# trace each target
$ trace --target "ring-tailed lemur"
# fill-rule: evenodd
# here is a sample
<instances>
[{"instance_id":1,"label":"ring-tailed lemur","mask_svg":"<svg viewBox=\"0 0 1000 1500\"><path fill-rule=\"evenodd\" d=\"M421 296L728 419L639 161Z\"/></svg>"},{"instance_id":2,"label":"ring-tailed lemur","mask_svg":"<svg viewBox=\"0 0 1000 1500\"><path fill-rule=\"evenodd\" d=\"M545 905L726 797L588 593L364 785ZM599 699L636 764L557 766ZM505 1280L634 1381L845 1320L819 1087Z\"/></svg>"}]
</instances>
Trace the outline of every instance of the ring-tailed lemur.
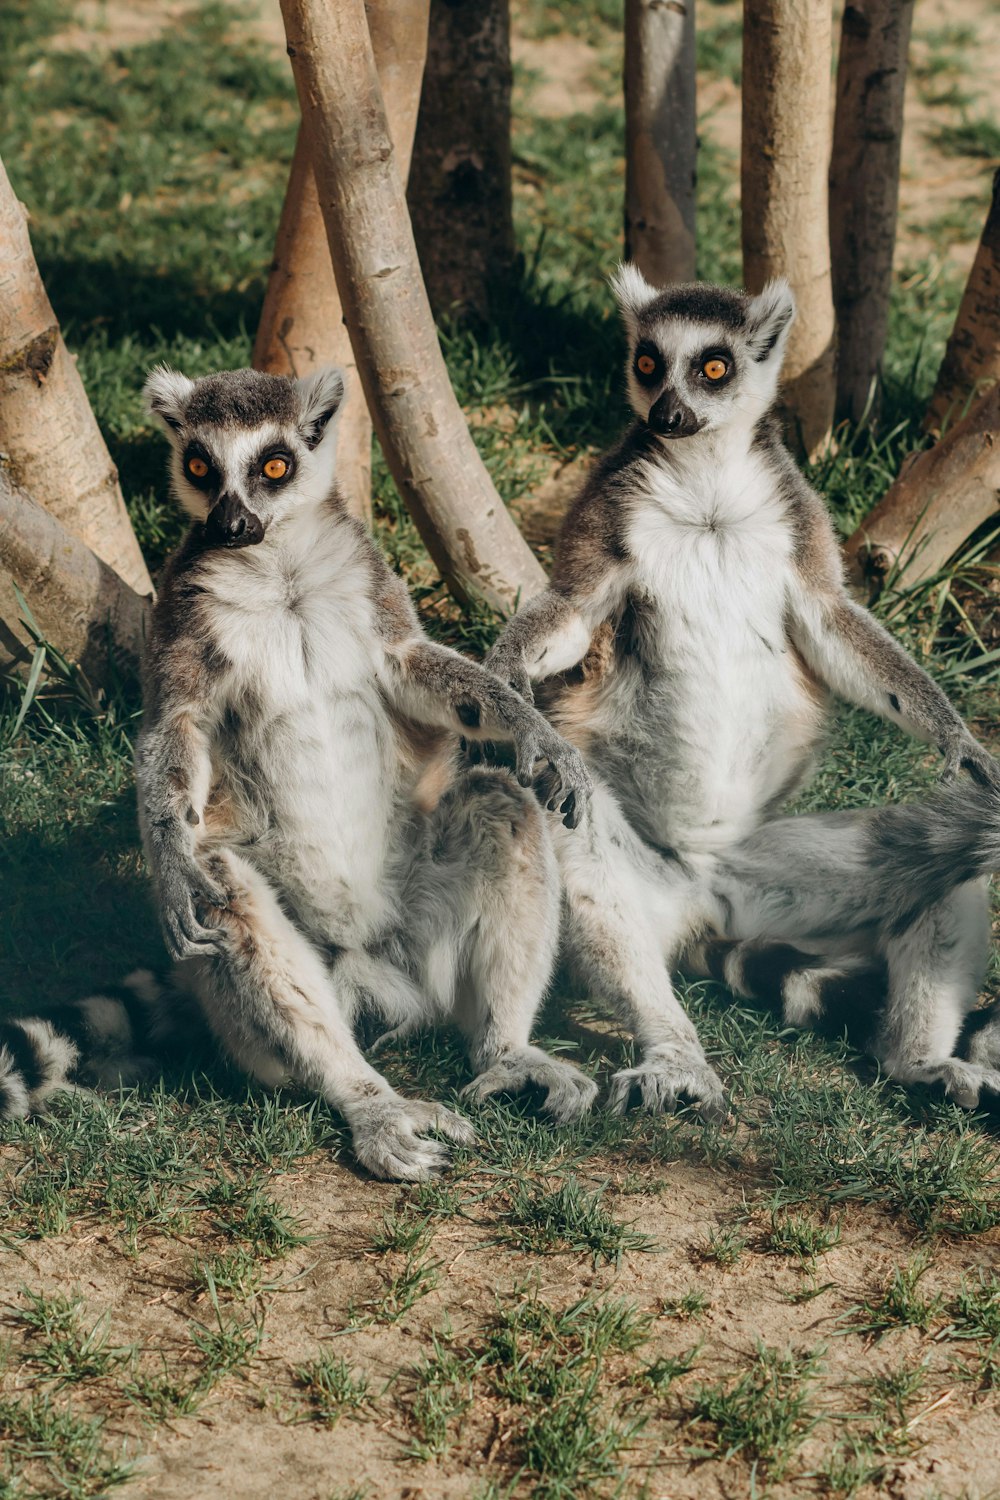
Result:
<instances>
[{"instance_id":1,"label":"ring-tailed lemur","mask_svg":"<svg viewBox=\"0 0 1000 1500\"><path fill-rule=\"evenodd\" d=\"M553 724L582 750L597 782L589 819L572 840L556 839L568 910L568 946L593 988L621 1005L643 1050L639 1065L615 1075L611 1104L622 1110L636 1087L646 1108L663 1108L683 1094L710 1112L723 1108L724 1091L670 985L670 967L721 977L739 994L779 986L789 1023L805 1024L837 993L889 992L872 1045L886 1071L900 1080L939 1081L965 1105L1000 1086L1000 1027L980 1029L964 1062L953 1056L965 1013L974 1005L987 958L989 925L983 875L1000 865L1000 771L940 690L878 623L847 595L831 519L783 446L773 408L794 302L785 282L774 282L755 298L702 284L656 292L633 267L623 267L614 282L628 337L627 388L636 420L619 445L598 463L561 526L551 587L517 613L486 662L531 702L531 681L544 680L543 704ZM940 747L949 777L965 766L988 792L962 783L927 806L777 818L779 808L807 777L824 728L830 691Z\"/></svg>"},{"instance_id":2,"label":"ring-tailed lemur","mask_svg":"<svg viewBox=\"0 0 1000 1500\"><path fill-rule=\"evenodd\" d=\"M447 1160L443 1145L420 1138L431 1130L462 1144L474 1139L469 1123L439 1105L403 1099L363 1057L352 1030L362 1011L372 1013L397 1036L425 1022L451 1019L465 1034L477 1076L467 1091L477 1097L534 1084L547 1091L546 1110L560 1122L587 1110L597 1089L577 1068L530 1045L530 1030L551 973L558 936L558 879L546 816L528 788L542 762L546 801L572 827L583 811L591 786L581 758L536 711L482 667L425 638L406 590L341 501L334 482L335 415L343 397L343 377L332 369L300 382L244 370L193 380L160 368L147 380L147 398L170 438L173 489L195 522L164 571L145 657L145 711L136 756L140 826L179 988L194 994L213 1033L234 1061L268 1083L290 1076L320 1092L348 1119L358 1159L376 1175L418 1180ZM498 737L513 743L517 772L458 768L460 737ZM56 1085L67 1056L55 1055L35 1021L21 1025L22 1050L35 1051L36 1099ZM80 1023L99 1033L115 1018L90 999ZM11 1113L15 1058L0 1090Z\"/></svg>"}]
</instances>

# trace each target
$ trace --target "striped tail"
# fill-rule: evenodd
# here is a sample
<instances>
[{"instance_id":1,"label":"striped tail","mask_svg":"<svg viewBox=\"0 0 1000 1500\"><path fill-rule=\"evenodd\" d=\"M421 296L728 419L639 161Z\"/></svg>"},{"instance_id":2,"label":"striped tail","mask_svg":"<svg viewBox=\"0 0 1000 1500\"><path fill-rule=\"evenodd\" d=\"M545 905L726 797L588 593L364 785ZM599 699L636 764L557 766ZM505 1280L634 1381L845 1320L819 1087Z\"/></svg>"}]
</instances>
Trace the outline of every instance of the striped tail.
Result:
<instances>
[{"instance_id":1,"label":"striped tail","mask_svg":"<svg viewBox=\"0 0 1000 1500\"><path fill-rule=\"evenodd\" d=\"M128 1087L146 1077L162 1063L164 1047L188 1031L187 1025L198 1012L190 997L148 969L136 969L120 984L39 1015L0 1021L0 1120L22 1118L38 1112L54 1093L80 1086Z\"/></svg>"},{"instance_id":2,"label":"striped tail","mask_svg":"<svg viewBox=\"0 0 1000 1500\"><path fill-rule=\"evenodd\" d=\"M908 926L917 912L941 900L962 883L1000 871L1000 797L996 792L963 779L940 789L926 801L881 808L871 815L867 825L870 861L881 882L887 914L899 930Z\"/></svg>"}]
</instances>

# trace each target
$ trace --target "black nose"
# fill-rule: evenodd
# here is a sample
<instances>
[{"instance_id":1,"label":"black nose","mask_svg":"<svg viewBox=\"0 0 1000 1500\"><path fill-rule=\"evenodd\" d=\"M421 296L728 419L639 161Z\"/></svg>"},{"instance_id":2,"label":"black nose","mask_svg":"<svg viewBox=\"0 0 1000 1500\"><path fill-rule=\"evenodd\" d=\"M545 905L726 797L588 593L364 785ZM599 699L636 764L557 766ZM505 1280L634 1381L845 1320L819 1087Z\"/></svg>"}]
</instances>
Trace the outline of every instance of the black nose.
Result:
<instances>
[{"instance_id":1,"label":"black nose","mask_svg":"<svg viewBox=\"0 0 1000 1500\"><path fill-rule=\"evenodd\" d=\"M700 430L702 424L691 409L681 400L676 393L668 389L661 394L650 410L647 420L649 427L654 431L665 437L676 438L692 435Z\"/></svg>"},{"instance_id":2,"label":"black nose","mask_svg":"<svg viewBox=\"0 0 1000 1500\"><path fill-rule=\"evenodd\" d=\"M261 519L248 510L239 496L224 494L219 499L207 518L205 531L216 543L228 547L238 548L259 543L264 536L264 527Z\"/></svg>"}]
</instances>

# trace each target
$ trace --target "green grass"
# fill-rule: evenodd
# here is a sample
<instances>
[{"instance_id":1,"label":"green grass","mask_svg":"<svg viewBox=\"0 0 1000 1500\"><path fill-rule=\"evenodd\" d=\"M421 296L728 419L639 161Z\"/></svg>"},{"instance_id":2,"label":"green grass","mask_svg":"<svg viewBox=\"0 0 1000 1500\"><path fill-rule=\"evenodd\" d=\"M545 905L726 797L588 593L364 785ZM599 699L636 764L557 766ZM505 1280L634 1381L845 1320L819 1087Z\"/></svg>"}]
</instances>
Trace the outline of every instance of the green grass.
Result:
<instances>
[{"instance_id":1,"label":"green grass","mask_svg":"<svg viewBox=\"0 0 1000 1500\"><path fill-rule=\"evenodd\" d=\"M293 1367L293 1377L303 1393L306 1408L305 1419L317 1421L329 1426L335 1425L343 1415L356 1416L369 1406L371 1400L368 1378L354 1372L344 1359L325 1350L313 1359Z\"/></svg>"},{"instance_id":2,"label":"green grass","mask_svg":"<svg viewBox=\"0 0 1000 1500\"><path fill-rule=\"evenodd\" d=\"M569 1177L552 1190L539 1183L516 1183L511 1187L507 1214L502 1233L505 1240L520 1250L537 1253L564 1251L590 1254L595 1266L603 1261L619 1263L625 1251L652 1251L658 1248L650 1236L630 1228L614 1218L603 1203L604 1188L588 1193L575 1178Z\"/></svg>"},{"instance_id":3,"label":"green grass","mask_svg":"<svg viewBox=\"0 0 1000 1500\"><path fill-rule=\"evenodd\" d=\"M940 1294L929 1295L920 1284L932 1265L931 1255L925 1251L915 1256L907 1265L897 1266L876 1294L852 1310L852 1326L856 1331L880 1337L895 1330L911 1328L926 1332L940 1315L943 1304Z\"/></svg>"},{"instance_id":4,"label":"green grass","mask_svg":"<svg viewBox=\"0 0 1000 1500\"><path fill-rule=\"evenodd\" d=\"M28 1499L33 1495L57 1495L66 1500L83 1500L104 1496L126 1483L133 1473L133 1464L126 1453L106 1433L106 1422L100 1417L90 1418L77 1415L70 1405L57 1404L46 1394L16 1398L0 1397L0 1462L7 1471L0 1467L0 1492L13 1500ZM29 1474L33 1485L44 1484L44 1489L22 1490L18 1476Z\"/></svg>"},{"instance_id":5,"label":"green grass","mask_svg":"<svg viewBox=\"0 0 1000 1500\"><path fill-rule=\"evenodd\" d=\"M748 1369L735 1379L700 1387L692 1396L693 1417L703 1431L698 1452L718 1453L725 1460L743 1454L775 1479L780 1479L818 1419L812 1404L812 1388L817 1376L821 1351L801 1353L773 1349L760 1344Z\"/></svg>"},{"instance_id":6,"label":"green grass","mask_svg":"<svg viewBox=\"0 0 1000 1500\"><path fill-rule=\"evenodd\" d=\"M29 1339L29 1360L39 1378L54 1381L59 1386L107 1376L128 1360L134 1351L129 1348L110 1345L110 1313L106 1313L89 1325L84 1317L84 1303L80 1295L68 1296L58 1293L49 1296L26 1287L22 1291L20 1304L8 1309L8 1320L28 1333Z\"/></svg>"}]
</instances>

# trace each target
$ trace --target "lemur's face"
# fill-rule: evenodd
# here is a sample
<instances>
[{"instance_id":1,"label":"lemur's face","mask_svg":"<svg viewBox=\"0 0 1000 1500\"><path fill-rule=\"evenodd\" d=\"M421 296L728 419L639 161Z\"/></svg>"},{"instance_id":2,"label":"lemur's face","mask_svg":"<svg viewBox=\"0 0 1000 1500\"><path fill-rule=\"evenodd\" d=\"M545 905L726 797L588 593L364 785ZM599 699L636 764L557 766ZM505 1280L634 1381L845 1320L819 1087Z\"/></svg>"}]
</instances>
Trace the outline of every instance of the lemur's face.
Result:
<instances>
[{"instance_id":1,"label":"lemur's face","mask_svg":"<svg viewBox=\"0 0 1000 1500\"><path fill-rule=\"evenodd\" d=\"M613 282L628 334L627 386L630 403L637 416L663 439L681 439L706 431L716 431L733 422L751 426L774 402L788 331L794 316L794 300L786 282L773 282L756 298L719 287L697 284L676 286L658 293L633 265L621 267Z\"/></svg>"},{"instance_id":2,"label":"lemur's face","mask_svg":"<svg viewBox=\"0 0 1000 1500\"><path fill-rule=\"evenodd\" d=\"M302 381L244 370L214 374L194 381L162 366L151 373L144 387L150 410L161 419L171 444L171 472L174 491L188 513L205 524L208 538L217 545L236 549L261 542L268 528L309 499L319 500L328 493L333 476L335 453L334 417L345 394L341 372L328 368Z\"/></svg>"}]
</instances>

